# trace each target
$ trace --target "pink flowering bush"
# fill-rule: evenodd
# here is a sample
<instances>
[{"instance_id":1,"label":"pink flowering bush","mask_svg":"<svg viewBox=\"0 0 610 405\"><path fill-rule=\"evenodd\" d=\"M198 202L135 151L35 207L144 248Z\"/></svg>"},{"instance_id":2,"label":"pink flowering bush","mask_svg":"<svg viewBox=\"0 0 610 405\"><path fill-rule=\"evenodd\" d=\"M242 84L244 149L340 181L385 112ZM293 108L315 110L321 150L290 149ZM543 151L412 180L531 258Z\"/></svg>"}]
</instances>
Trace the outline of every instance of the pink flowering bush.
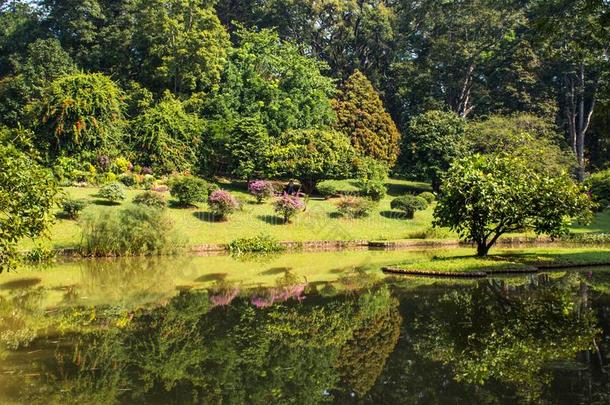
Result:
<instances>
[{"instance_id":1,"label":"pink flowering bush","mask_svg":"<svg viewBox=\"0 0 610 405\"><path fill-rule=\"evenodd\" d=\"M212 212L222 220L226 220L231 213L235 212L239 208L239 204L237 200L228 192L223 190L215 190L209 195L208 200L208 204Z\"/></svg>"},{"instance_id":2,"label":"pink flowering bush","mask_svg":"<svg viewBox=\"0 0 610 405\"><path fill-rule=\"evenodd\" d=\"M248 185L248 189L251 194L255 196L258 203L262 203L266 198L273 196L274 192L274 188L272 183L264 180L257 180L252 182Z\"/></svg>"},{"instance_id":3,"label":"pink flowering bush","mask_svg":"<svg viewBox=\"0 0 610 405\"><path fill-rule=\"evenodd\" d=\"M281 215L285 223L289 223L294 216L299 212L305 210L305 203L299 196L293 196L286 194L281 195L274 203L275 212Z\"/></svg>"}]
</instances>

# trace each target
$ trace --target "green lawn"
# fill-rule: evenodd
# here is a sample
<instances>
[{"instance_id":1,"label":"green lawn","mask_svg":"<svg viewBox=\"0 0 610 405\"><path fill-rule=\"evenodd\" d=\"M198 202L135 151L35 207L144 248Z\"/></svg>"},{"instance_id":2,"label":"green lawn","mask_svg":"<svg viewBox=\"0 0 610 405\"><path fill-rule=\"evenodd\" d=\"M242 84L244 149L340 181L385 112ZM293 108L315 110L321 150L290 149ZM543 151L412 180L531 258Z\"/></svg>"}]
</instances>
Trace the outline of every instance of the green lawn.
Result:
<instances>
[{"instance_id":1,"label":"green lawn","mask_svg":"<svg viewBox=\"0 0 610 405\"><path fill-rule=\"evenodd\" d=\"M431 226L433 206L424 211L417 212L414 219L404 219L399 212L390 210L390 203L393 198L408 193L416 193L430 189L429 185L425 183L391 179L387 182L388 194L378 205L369 217L360 219L347 219L339 216L336 209L337 199L324 200L320 198L311 198L306 211L298 216L292 224L283 224L280 218L275 215L271 202L255 205L253 197L247 193L245 183L228 183L221 186L230 191L243 202L243 209L231 216L228 222L214 222L205 203L197 208L184 209L169 207L168 212L175 222L175 226L187 243L191 245L211 243L227 243L239 237L250 237L263 233L280 240L300 241L315 240L382 240L427 239L457 239L457 235L447 231L432 230ZM78 245L80 238L80 230L77 221L58 219L51 231L51 240L40 239L39 243L57 248L72 247ZM94 197L99 189L70 187L63 190L73 198L82 198L91 202L85 211L117 210L122 206L128 205L134 196L143 190L127 190L128 199L120 205L110 206ZM575 232L610 232L610 212L606 212L597 215L595 222L587 227L574 227ZM356 191L354 182L349 180L333 181L339 190L348 191ZM35 242L27 240L21 244L21 248L26 249L33 247Z\"/></svg>"},{"instance_id":2,"label":"green lawn","mask_svg":"<svg viewBox=\"0 0 610 405\"><path fill-rule=\"evenodd\" d=\"M540 267L583 266L600 264L604 263L610 265L610 249L606 247L549 247L545 248L510 249L494 248L489 257L485 258L480 258L473 256L473 249L462 248L440 251L426 258L417 258L397 264L391 267L414 272L431 272L454 273L481 272L491 273L496 272L517 271Z\"/></svg>"}]
</instances>

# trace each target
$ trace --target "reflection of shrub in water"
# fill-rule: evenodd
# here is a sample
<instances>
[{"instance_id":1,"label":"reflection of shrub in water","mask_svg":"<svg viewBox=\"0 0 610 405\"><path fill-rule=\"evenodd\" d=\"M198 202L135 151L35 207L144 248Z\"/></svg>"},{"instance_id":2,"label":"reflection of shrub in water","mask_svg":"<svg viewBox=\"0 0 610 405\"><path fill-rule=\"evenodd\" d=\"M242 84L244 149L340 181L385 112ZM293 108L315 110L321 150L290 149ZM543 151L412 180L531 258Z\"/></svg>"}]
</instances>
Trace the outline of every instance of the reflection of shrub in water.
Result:
<instances>
[{"instance_id":1,"label":"reflection of shrub in water","mask_svg":"<svg viewBox=\"0 0 610 405\"><path fill-rule=\"evenodd\" d=\"M287 272L284 276L277 279L275 287L261 290L254 294L251 298L250 302L257 308L264 308L272 306L274 303L285 302L292 298L300 302L305 299L304 292L308 285L307 281L302 281L294 274Z\"/></svg>"},{"instance_id":2,"label":"reflection of shrub in water","mask_svg":"<svg viewBox=\"0 0 610 405\"><path fill-rule=\"evenodd\" d=\"M240 290L239 286L235 285L235 284L223 281L217 282L216 284L209 289L209 298L211 303L215 306L225 306L230 304L238 295Z\"/></svg>"},{"instance_id":3,"label":"reflection of shrub in water","mask_svg":"<svg viewBox=\"0 0 610 405\"><path fill-rule=\"evenodd\" d=\"M0 352L4 348L11 350L16 350L22 347L28 347L31 342L36 338L38 329L45 327L44 312L42 308L42 300L44 295L44 291L42 287L36 288L27 288L13 291L10 298L0 297Z\"/></svg>"}]
</instances>

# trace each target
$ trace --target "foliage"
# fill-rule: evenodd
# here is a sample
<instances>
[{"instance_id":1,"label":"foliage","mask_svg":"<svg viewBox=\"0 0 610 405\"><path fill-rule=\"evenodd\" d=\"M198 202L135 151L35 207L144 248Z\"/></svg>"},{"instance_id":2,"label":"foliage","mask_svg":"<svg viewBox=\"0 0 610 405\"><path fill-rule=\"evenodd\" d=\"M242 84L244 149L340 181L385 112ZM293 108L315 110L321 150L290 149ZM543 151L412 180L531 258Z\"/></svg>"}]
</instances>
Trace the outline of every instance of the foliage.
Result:
<instances>
[{"instance_id":1,"label":"foliage","mask_svg":"<svg viewBox=\"0 0 610 405\"><path fill-rule=\"evenodd\" d=\"M118 182L111 182L101 187L97 194L97 197L107 200L112 203L119 203L127 198L123 184Z\"/></svg>"},{"instance_id":2,"label":"foliage","mask_svg":"<svg viewBox=\"0 0 610 405\"><path fill-rule=\"evenodd\" d=\"M16 256L15 245L23 238L33 238L44 234L52 222L52 210L55 206L58 189L51 171L40 166L34 158L19 151L10 144L6 145L0 142L0 267L0 271L7 270L13 267Z\"/></svg>"},{"instance_id":3,"label":"foliage","mask_svg":"<svg viewBox=\"0 0 610 405\"><path fill-rule=\"evenodd\" d=\"M55 80L43 91L42 98L34 103L32 111L36 119L36 132L39 137L39 141L51 148L50 152L55 155L62 153L69 154L75 154L86 151L97 151L114 147L120 141L123 122L123 109L122 92L116 84L108 77L98 73L87 74L79 73L62 77Z\"/></svg>"},{"instance_id":4,"label":"foliage","mask_svg":"<svg viewBox=\"0 0 610 405\"><path fill-rule=\"evenodd\" d=\"M257 236L248 238L239 238L232 241L228 244L228 248L231 253L239 254L246 253L271 253L284 251L285 247L272 237L264 234L262 234Z\"/></svg>"},{"instance_id":5,"label":"foliage","mask_svg":"<svg viewBox=\"0 0 610 405\"><path fill-rule=\"evenodd\" d=\"M132 131L130 137L130 142L137 155L137 162L146 166L151 166L161 173L181 172L190 170L196 167L201 139L204 128L203 120L185 110L183 103L167 92L158 103L146 109L131 122Z\"/></svg>"},{"instance_id":6,"label":"foliage","mask_svg":"<svg viewBox=\"0 0 610 405\"><path fill-rule=\"evenodd\" d=\"M359 194L372 200L373 201L378 202L382 200L386 195L387 189L383 181L375 180L359 179L358 184Z\"/></svg>"},{"instance_id":7,"label":"foliage","mask_svg":"<svg viewBox=\"0 0 610 405\"><path fill-rule=\"evenodd\" d=\"M435 111L429 111L413 118L410 123L403 144L403 165L413 172L426 179L432 180L433 188L437 189L440 183L440 177L449 167L454 159L464 156L469 148L466 138L466 121L453 112Z\"/></svg>"},{"instance_id":8,"label":"foliage","mask_svg":"<svg viewBox=\"0 0 610 405\"><path fill-rule=\"evenodd\" d=\"M587 188L590 190L593 201L597 203L602 210L610 206L610 169L609 169L592 174L587 180L586 183Z\"/></svg>"},{"instance_id":9,"label":"foliage","mask_svg":"<svg viewBox=\"0 0 610 405\"><path fill-rule=\"evenodd\" d=\"M135 204L147 206L147 207L163 209L167 206L167 202L162 194L154 191L146 191L139 194L134 197L133 202Z\"/></svg>"},{"instance_id":10,"label":"foliage","mask_svg":"<svg viewBox=\"0 0 610 405\"><path fill-rule=\"evenodd\" d=\"M29 250L23 254L22 260L26 262L26 263L35 264L47 263L52 261L57 257L57 252L51 248L42 246L37 246L34 248Z\"/></svg>"},{"instance_id":11,"label":"foliage","mask_svg":"<svg viewBox=\"0 0 610 405\"><path fill-rule=\"evenodd\" d=\"M343 215L352 218L360 218L365 217L369 215L371 211L376 205L374 201L368 198L359 197L351 196L341 196L337 204L338 211Z\"/></svg>"},{"instance_id":12,"label":"foliage","mask_svg":"<svg viewBox=\"0 0 610 405\"><path fill-rule=\"evenodd\" d=\"M436 195L434 193L425 191L419 194L418 197L420 197L427 201L428 204L432 204L436 199Z\"/></svg>"},{"instance_id":13,"label":"foliage","mask_svg":"<svg viewBox=\"0 0 610 405\"><path fill-rule=\"evenodd\" d=\"M316 188L319 194L323 197L327 199L335 196L338 194L338 190L336 185L332 183L328 182L322 182L318 184Z\"/></svg>"},{"instance_id":14,"label":"foliage","mask_svg":"<svg viewBox=\"0 0 610 405\"><path fill-rule=\"evenodd\" d=\"M173 223L169 218L165 211L140 205L136 205L124 208L117 212L106 210L96 215L84 216L81 222L82 232L81 253L87 256L119 256L142 255L154 255L172 253L178 248L179 244L177 239L173 232Z\"/></svg>"},{"instance_id":15,"label":"foliage","mask_svg":"<svg viewBox=\"0 0 610 405\"><path fill-rule=\"evenodd\" d=\"M274 206L275 212L281 215L285 223L289 223L293 217L301 211L305 210L306 206L303 200L297 196L292 196L284 193L281 197L277 198L274 202Z\"/></svg>"},{"instance_id":16,"label":"foliage","mask_svg":"<svg viewBox=\"0 0 610 405\"><path fill-rule=\"evenodd\" d=\"M334 103L334 109L337 115L336 129L341 132L347 134L350 138L355 150L360 154L371 157L392 167L398 157L400 141L400 133L391 117L386 111L379 95L367 78L357 69L345 82Z\"/></svg>"},{"instance_id":17,"label":"foliage","mask_svg":"<svg viewBox=\"0 0 610 405\"><path fill-rule=\"evenodd\" d=\"M194 206L198 203L206 202L209 194L213 187L213 186L204 180L193 176L178 176L171 179L170 184L170 190L171 194L177 201L178 205L185 207Z\"/></svg>"},{"instance_id":18,"label":"foliage","mask_svg":"<svg viewBox=\"0 0 610 405\"><path fill-rule=\"evenodd\" d=\"M78 199L66 198L61 202L62 212L63 215L70 219L77 219L81 212L87 205L87 201L82 199Z\"/></svg>"},{"instance_id":19,"label":"foliage","mask_svg":"<svg viewBox=\"0 0 610 405\"><path fill-rule=\"evenodd\" d=\"M137 181L136 177L132 174L125 173L125 174L120 175L118 179L121 183L127 187L132 187L136 185Z\"/></svg>"},{"instance_id":20,"label":"foliage","mask_svg":"<svg viewBox=\"0 0 610 405\"><path fill-rule=\"evenodd\" d=\"M310 194L315 188L318 182L325 179L342 178L347 178L353 169L355 154L348 138L339 132L323 130L291 130L282 134L278 140L280 144L273 150L270 168L276 175L299 179L305 193Z\"/></svg>"},{"instance_id":21,"label":"foliage","mask_svg":"<svg viewBox=\"0 0 610 405\"><path fill-rule=\"evenodd\" d=\"M398 197L391 201L391 208L399 210L405 213L407 218L413 218L415 212L421 210L425 210L428 206L427 200L422 197L415 196L409 195Z\"/></svg>"},{"instance_id":22,"label":"foliage","mask_svg":"<svg viewBox=\"0 0 610 405\"><path fill-rule=\"evenodd\" d=\"M271 144L271 140L265 127L255 118L242 118L236 122L230 132L230 135L225 146L231 159L231 171L235 176L248 179L253 176L263 174L268 164L268 155Z\"/></svg>"},{"instance_id":23,"label":"foliage","mask_svg":"<svg viewBox=\"0 0 610 405\"><path fill-rule=\"evenodd\" d=\"M548 177L535 171L518 158L491 155L485 156L475 155L456 162L444 178L439 201L435 209L435 225L446 226L457 232L461 237L476 243L478 256L485 256L502 234L527 229L531 229L538 234L544 233L556 238L566 232L568 216L586 222L591 218L591 203L589 197L566 175Z\"/></svg>"},{"instance_id":24,"label":"foliage","mask_svg":"<svg viewBox=\"0 0 610 405\"><path fill-rule=\"evenodd\" d=\"M210 208L212 212L222 220L226 220L230 214L234 213L240 206L238 202L228 191L222 190L216 190L211 192L209 196L207 201Z\"/></svg>"},{"instance_id":25,"label":"foliage","mask_svg":"<svg viewBox=\"0 0 610 405\"><path fill-rule=\"evenodd\" d=\"M256 180L248 183L248 189L249 193L255 196L258 203L262 203L266 199L273 196L275 192L274 186L271 182L263 180Z\"/></svg>"}]
</instances>

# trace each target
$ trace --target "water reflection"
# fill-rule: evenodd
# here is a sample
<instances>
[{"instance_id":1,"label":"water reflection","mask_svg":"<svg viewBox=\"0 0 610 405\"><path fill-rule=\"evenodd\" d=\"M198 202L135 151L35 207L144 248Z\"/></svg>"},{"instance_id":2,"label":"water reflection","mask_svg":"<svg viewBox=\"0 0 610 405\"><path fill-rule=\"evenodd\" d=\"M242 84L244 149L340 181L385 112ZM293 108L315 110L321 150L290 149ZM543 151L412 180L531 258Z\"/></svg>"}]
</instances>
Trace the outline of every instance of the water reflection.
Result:
<instances>
[{"instance_id":1,"label":"water reflection","mask_svg":"<svg viewBox=\"0 0 610 405\"><path fill-rule=\"evenodd\" d=\"M25 286L0 299L0 339L5 358L0 363L0 402L35 403L148 403L171 404L227 403L231 404L286 403L315 404L323 402L362 403L607 403L610 398L606 371L610 326L610 273L567 272L469 282L393 278L380 280L363 271L349 271L334 282L312 282L287 268L268 286L251 287L224 278L215 280L207 288L185 290L152 306L148 299L164 291L150 283L146 305L134 306L134 299L128 305L63 305L41 311L46 291L37 285ZM108 293L121 294L109 287L121 274L106 274L96 283L109 283ZM160 274L157 283L166 282Z\"/></svg>"}]
</instances>

